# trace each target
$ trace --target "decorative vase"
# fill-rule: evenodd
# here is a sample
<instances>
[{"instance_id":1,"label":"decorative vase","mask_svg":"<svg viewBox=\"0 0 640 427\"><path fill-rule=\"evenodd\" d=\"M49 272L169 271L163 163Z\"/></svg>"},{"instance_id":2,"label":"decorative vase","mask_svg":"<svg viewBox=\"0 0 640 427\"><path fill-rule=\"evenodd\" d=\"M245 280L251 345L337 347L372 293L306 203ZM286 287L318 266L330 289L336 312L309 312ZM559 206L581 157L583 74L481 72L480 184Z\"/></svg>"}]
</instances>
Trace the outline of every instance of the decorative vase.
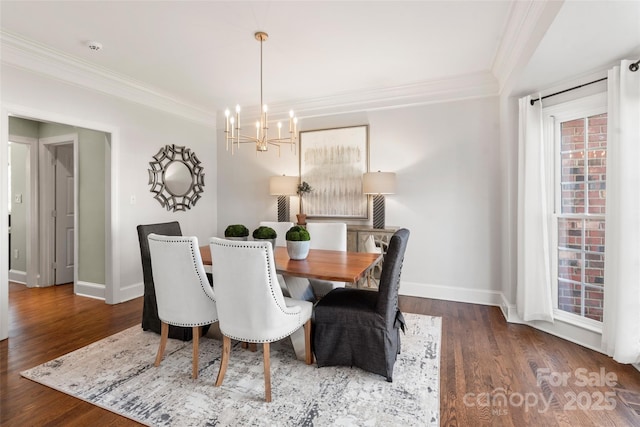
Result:
<instances>
[{"instance_id":1,"label":"decorative vase","mask_svg":"<svg viewBox=\"0 0 640 427\"><path fill-rule=\"evenodd\" d=\"M225 237L226 240L246 241L248 240L248 236L245 236L241 237Z\"/></svg>"},{"instance_id":2,"label":"decorative vase","mask_svg":"<svg viewBox=\"0 0 640 427\"><path fill-rule=\"evenodd\" d=\"M276 243L276 239L262 239L254 238L255 241L266 241L271 243L272 249L274 251L275 251Z\"/></svg>"},{"instance_id":3,"label":"decorative vase","mask_svg":"<svg viewBox=\"0 0 640 427\"><path fill-rule=\"evenodd\" d=\"M297 220L297 224L300 225L306 225L306 214L296 214Z\"/></svg>"},{"instance_id":4,"label":"decorative vase","mask_svg":"<svg viewBox=\"0 0 640 427\"><path fill-rule=\"evenodd\" d=\"M290 259L295 260L303 260L307 258L309 251L310 245L310 241L287 241L287 251Z\"/></svg>"}]
</instances>

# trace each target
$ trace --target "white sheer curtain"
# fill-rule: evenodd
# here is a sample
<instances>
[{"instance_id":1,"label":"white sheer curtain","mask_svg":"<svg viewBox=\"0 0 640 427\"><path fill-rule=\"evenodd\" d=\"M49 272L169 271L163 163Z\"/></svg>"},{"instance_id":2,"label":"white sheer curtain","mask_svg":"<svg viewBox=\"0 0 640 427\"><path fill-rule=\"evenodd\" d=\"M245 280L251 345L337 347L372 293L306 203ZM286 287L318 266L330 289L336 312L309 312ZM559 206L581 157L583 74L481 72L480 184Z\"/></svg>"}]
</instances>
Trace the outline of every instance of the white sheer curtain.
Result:
<instances>
[{"instance_id":1,"label":"white sheer curtain","mask_svg":"<svg viewBox=\"0 0 640 427\"><path fill-rule=\"evenodd\" d=\"M542 108L540 100L531 106L531 96L519 99L519 152L518 175L517 287L516 306L519 317L525 321L538 320L553 322L553 304L551 292L551 264L549 242L549 217L547 191L553 165L546 165L548 156L543 139Z\"/></svg>"},{"instance_id":2,"label":"white sheer curtain","mask_svg":"<svg viewBox=\"0 0 640 427\"><path fill-rule=\"evenodd\" d=\"M640 72L632 72L628 69L632 61L622 61L620 65L608 71L608 120L606 222L604 306L602 349L620 363L640 363Z\"/></svg>"}]
</instances>

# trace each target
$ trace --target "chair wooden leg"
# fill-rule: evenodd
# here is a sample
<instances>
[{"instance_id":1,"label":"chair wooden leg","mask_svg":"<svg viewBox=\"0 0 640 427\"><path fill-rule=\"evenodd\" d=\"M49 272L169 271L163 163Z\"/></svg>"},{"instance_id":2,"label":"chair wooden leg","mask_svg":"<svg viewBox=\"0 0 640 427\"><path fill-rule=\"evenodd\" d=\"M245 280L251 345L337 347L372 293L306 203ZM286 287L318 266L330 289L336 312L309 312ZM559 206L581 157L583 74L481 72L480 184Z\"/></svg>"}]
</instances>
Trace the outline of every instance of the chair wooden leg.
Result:
<instances>
[{"instance_id":1,"label":"chair wooden leg","mask_svg":"<svg viewBox=\"0 0 640 427\"><path fill-rule=\"evenodd\" d=\"M265 402L271 402L271 397L270 364L270 343L266 342L267 343L263 343L263 354L264 366L265 388Z\"/></svg>"},{"instance_id":2,"label":"chair wooden leg","mask_svg":"<svg viewBox=\"0 0 640 427\"><path fill-rule=\"evenodd\" d=\"M230 354L231 345L230 344L230 338L226 336L223 336L223 348L220 367L215 386L219 386L222 384L226 371Z\"/></svg>"},{"instance_id":3,"label":"chair wooden leg","mask_svg":"<svg viewBox=\"0 0 640 427\"><path fill-rule=\"evenodd\" d=\"M198 375L198 371L199 349L199 339L201 331L201 327L197 326L192 328L193 351L192 360L192 378L197 380Z\"/></svg>"},{"instance_id":4,"label":"chair wooden leg","mask_svg":"<svg viewBox=\"0 0 640 427\"><path fill-rule=\"evenodd\" d=\"M311 365L314 359L313 354L311 348L311 318L304 324L305 344L305 361L307 365Z\"/></svg>"},{"instance_id":5,"label":"chair wooden leg","mask_svg":"<svg viewBox=\"0 0 640 427\"><path fill-rule=\"evenodd\" d=\"M161 338L157 354L155 361L154 366L158 367L163 357L167 342L168 338L169 325L165 322L161 322Z\"/></svg>"},{"instance_id":6,"label":"chair wooden leg","mask_svg":"<svg viewBox=\"0 0 640 427\"><path fill-rule=\"evenodd\" d=\"M248 349L252 352L256 352L257 351L257 347L256 343L251 342L251 343L242 341L241 346L244 349Z\"/></svg>"}]
</instances>

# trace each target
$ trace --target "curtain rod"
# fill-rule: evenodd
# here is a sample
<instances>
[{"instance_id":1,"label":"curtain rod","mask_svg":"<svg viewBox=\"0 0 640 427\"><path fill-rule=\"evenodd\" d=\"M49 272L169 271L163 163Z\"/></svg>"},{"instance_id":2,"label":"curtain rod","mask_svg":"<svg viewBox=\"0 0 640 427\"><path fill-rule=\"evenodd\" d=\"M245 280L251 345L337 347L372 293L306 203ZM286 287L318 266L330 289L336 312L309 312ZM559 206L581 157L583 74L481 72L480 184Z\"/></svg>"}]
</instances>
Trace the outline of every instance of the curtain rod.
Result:
<instances>
[{"instance_id":1,"label":"curtain rod","mask_svg":"<svg viewBox=\"0 0 640 427\"><path fill-rule=\"evenodd\" d=\"M606 80L607 80L607 77L606 77L587 83L583 84L564 90L551 94L542 97L537 99L531 99L530 102L531 105L534 105L535 102L540 100L570 91L586 86Z\"/></svg>"},{"instance_id":2,"label":"curtain rod","mask_svg":"<svg viewBox=\"0 0 640 427\"><path fill-rule=\"evenodd\" d=\"M571 88L538 98L539 99L532 99L529 104L533 105L537 101L573 90L602 81L607 80L607 76L603 78ZM636 61L637 62L629 64L629 70L633 72L637 71L640 67L640 60Z\"/></svg>"}]
</instances>

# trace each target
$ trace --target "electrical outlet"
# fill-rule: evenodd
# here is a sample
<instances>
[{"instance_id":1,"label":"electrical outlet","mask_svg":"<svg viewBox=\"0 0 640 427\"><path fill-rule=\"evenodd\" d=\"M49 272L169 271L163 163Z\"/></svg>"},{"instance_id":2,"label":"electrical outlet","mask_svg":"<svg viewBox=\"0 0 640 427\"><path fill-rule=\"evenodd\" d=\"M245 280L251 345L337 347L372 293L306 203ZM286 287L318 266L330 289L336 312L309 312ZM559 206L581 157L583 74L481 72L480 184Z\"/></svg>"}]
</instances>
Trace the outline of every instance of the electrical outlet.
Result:
<instances>
[{"instance_id":1,"label":"electrical outlet","mask_svg":"<svg viewBox=\"0 0 640 427\"><path fill-rule=\"evenodd\" d=\"M22 203L22 195L23 194L19 193L14 196L14 202L17 203Z\"/></svg>"},{"instance_id":2,"label":"electrical outlet","mask_svg":"<svg viewBox=\"0 0 640 427\"><path fill-rule=\"evenodd\" d=\"M19 259L19 251L18 249L14 249L14 257L15 259Z\"/></svg>"}]
</instances>

